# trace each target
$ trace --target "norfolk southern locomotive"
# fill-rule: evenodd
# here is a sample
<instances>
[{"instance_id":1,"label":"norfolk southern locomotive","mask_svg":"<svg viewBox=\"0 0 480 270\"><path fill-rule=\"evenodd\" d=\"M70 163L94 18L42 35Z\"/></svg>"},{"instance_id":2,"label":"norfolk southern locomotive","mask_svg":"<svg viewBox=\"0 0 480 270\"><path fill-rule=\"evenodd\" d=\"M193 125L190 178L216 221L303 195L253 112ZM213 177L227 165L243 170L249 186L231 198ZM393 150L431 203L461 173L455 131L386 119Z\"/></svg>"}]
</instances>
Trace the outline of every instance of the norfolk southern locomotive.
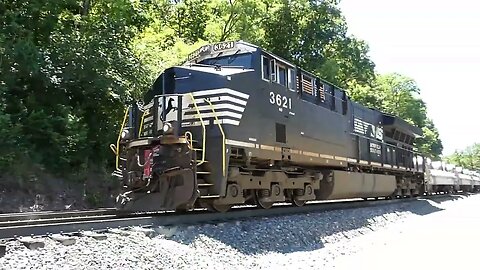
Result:
<instances>
[{"instance_id":1,"label":"norfolk southern locomotive","mask_svg":"<svg viewBox=\"0 0 480 270\"><path fill-rule=\"evenodd\" d=\"M117 200L118 208L131 211L188 210L198 206L226 212L232 205L256 203L263 208L269 208L276 202L289 202L301 207L306 201L353 198L411 196L427 192L425 158L414 152L413 144L423 131L399 118L361 105L350 100L345 91L289 62L254 45L241 41L232 41L203 46L189 56L185 64L167 69L159 76L146 96L143 105L135 104L128 108L125 114L117 144L111 146L117 157L117 175L122 179L123 189Z\"/></svg>"}]
</instances>

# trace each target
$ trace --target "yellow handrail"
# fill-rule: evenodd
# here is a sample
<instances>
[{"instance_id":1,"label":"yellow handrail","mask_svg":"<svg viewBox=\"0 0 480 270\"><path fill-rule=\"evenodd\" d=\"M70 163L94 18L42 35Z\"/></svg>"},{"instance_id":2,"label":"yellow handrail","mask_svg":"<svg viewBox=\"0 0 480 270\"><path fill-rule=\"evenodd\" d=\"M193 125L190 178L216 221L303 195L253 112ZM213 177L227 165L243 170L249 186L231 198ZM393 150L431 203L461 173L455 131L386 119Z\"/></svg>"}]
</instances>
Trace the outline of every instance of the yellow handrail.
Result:
<instances>
[{"instance_id":1,"label":"yellow handrail","mask_svg":"<svg viewBox=\"0 0 480 270\"><path fill-rule=\"evenodd\" d=\"M225 134L223 128L218 118L214 108L213 105L210 100L206 99L204 99L209 105L214 115L216 121L219 127L220 131L222 135L222 168L223 176L225 176L226 172L225 173L226 163L226 158L225 147L226 149Z\"/></svg>"},{"instance_id":2,"label":"yellow handrail","mask_svg":"<svg viewBox=\"0 0 480 270\"><path fill-rule=\"evenodd\" d=\"M116 152L116 168L118 171L119 167L119 154L121 135L126 122L128 115L129 109L127 106L127 108L125 111L125 112L122 124L120 128L119 134L117 139Z\"/></svg>"},{"instance_id":3,"label":"yellow handrail","mask_svg":"<svg viewBox=\"0 0 480 270\"><path fill-rule=\"evenodd\" d=\"M142 132L144 121L144 119L148 112L148 110L145 110L142 115L141 120L140 126L139 128L138 137L140 137Z\"/></svg>"},{"instance_id":4,"label":"yellow handrail","mask_svg":"<svg viewBox=\"0 0 480 270\"><path fill-rule=\"evenodd\" d=\"M198 166L204 163L205 161L205 157L206 137L206 130L204 122L200 112L197 105L195 101L195 99L192 93L188 93L188 94L192 100L194 106L197 112L199 118L201 122L202 128L202 134L203 132L202 139L202 160L196 165Z\"/></svg>"}]
</instances>

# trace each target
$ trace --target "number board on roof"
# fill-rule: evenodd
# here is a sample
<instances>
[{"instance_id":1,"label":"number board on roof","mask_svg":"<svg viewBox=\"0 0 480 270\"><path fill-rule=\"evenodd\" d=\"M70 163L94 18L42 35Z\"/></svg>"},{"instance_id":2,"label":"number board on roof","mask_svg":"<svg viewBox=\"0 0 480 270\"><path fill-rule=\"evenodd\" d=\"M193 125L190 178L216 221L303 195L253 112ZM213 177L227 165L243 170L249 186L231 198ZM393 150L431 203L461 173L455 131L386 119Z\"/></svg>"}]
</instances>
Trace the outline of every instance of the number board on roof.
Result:
<instances>
[{"instance_id":1,"label":"number board on roof","mask_svg":"<svg viewBox=\"0 0 480 270\"><path fill-rule=\"evenodd\" d=\"M215 52L219 52L232 49L235 48L235 44L236 45L234 41L225 41L227 42L222 42L218 43L205 45L196 50L188 55L187 60L190 61L199 57L210 54Z\"/></svg>"},{"instance_id":2,"label":"number board on roof","mask_svg":"<svg viewBox=\"0 0 480 270\"><path fill-rule=\"evenodd\" d=\"M226 41L228 42L224 42L213 44L212 47L213 51L220 51L232 49L235 47L235 42L233 41Z\"/></svg>"}]
</instances>

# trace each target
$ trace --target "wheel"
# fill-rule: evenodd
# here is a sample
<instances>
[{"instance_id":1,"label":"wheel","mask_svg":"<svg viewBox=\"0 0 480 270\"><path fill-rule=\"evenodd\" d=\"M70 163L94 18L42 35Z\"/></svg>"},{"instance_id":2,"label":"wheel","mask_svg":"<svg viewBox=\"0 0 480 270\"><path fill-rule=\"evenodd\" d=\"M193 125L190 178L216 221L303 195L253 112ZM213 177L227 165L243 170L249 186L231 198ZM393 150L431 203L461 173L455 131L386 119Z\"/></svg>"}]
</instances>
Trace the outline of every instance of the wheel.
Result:
<instances>
[{"instance_id":1,"label":"wheel","mask_svg":"<svg viewBox=\"0 0 480 270\"><path fill-rule=\"evenodd\" d=\"M297 198L303 195L305 191L300 189L295 189L297 190L291 190L289 191L289 195L291 199L291 203L296 206L299 207L304 206L306 202L307 201L303 200Z\"/></svg>"},{"instance_id":2,"label":"wheel","mask_svg":"<svg viewBox=\"0 0 480 270\"><path fill-rule=\"evenodd\" d=\"M271 208L273 206L273 202L265 202L261 200L261 198L268 197L269 197L269 190L256 190L255 193L256 200L257 204L260 208L267 209Z\"/></svg>"},{"instance_id":3,"label":"wheel","mask_svg":"<svg viewBox=\"0 0 480 270\"><path fill-rule=\"evenodd\" d=\"M211 206L215 211L222 213L224 213L230 210L232 206L233 205L226 204L228 205L223 204L222 206L222 204L218 204L212 203Z\"/></svg>"},{"instance_id":4,"label":"wheel","mask_svg":"<svg viewBox=\"0 0 480 270\"><path fill-rule=\"evenodd\" d=\"M224 213L230 210L232 206L233 205L228 205L216 204L211 201L203 201L199 203L199 206L206 209L211 212L219 212Z\"/></svg>"},{"instance_id":5,"label":"wheel","mask_svg":"<svg viewBox=\"0 0 480 270\"><path fill-rule=\"evenodd\" d=\"M305 200L300 200L296 198L298 197L294 195L292 199L292 204L298 207L304 206L306 202Z\"/></svg>"}]
</instances>

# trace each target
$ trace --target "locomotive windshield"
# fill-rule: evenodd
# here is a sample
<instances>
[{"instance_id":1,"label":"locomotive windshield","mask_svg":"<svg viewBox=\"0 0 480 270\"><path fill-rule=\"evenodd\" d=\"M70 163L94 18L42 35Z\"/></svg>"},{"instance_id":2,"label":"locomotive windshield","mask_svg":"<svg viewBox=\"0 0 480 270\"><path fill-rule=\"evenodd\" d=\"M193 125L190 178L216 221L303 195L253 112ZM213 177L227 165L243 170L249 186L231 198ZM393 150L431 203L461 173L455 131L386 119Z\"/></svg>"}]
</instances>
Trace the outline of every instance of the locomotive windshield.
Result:
<instances>
[{"instance_id":1,"label":"locomotive windshield","mask_svg":"<svg viewBox=\"0 0 480 270\"><path fill-rule=\"evenodd\" d=\"M187 65L195 64L212 65L236 67L242 67L246 69L252 69L253 66L252 61L252 53L258 50L254 46L232 41L227 41L218 43L205 45L188 55L186 62L183 63Z\"/></svg>"},{"instance_id":2,"label":"locomotive windshield","mask_svg":"<svg viewBox=\"0 0 480 270\"><path fill-rule=\"evenodd\" d=\"M246 54L234 54L226 56L219 57L206 59L198 63L203 64L210 65L229 66L236 66L245 68L249 69L252 68L252 56L251 52Z\"/></svg>"}]
</instances>

